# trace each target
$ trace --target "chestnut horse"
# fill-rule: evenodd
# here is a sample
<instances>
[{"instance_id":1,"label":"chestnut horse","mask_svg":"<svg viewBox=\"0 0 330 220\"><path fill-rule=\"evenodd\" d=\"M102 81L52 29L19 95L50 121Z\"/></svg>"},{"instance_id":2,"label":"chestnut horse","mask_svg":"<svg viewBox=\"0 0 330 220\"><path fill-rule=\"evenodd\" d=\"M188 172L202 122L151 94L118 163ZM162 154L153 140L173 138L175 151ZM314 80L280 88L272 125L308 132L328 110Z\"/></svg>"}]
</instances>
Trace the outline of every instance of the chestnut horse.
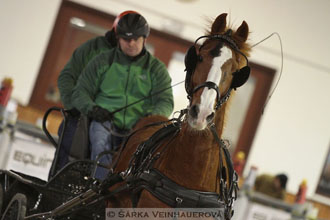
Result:
<instances>
[{"instance_id":1,"label":"chestnut horse","mask_svg":"<svg viewBox=\"0 0 330 220\"><path fill-rule=\"evenodd\" d=\"M220 138L223 131L227 101L232 90L242 85L247 81L250 72L247 57L250 47L246 42L249 31L248 24L244 20L236 31L227 27L226 14L220 14L211 25L211 30L204 36L199 37L194 44L188 51L185 58L186 72L185 86L190 102L189 107L181 112L180 117L169 120L161 116L149 116L140 120L137 124L132 134L123 145L113 163L113 172L119 174L124 181L111 187L109 191L115 191L120 185L125 189L111 198L108 203L108 207L187 207L191 208L206 207L222 207L225 214L225 219L230 219L232 215L231 208L237 187L237 176L232 167L230 156L224 143ZM202 45L196 44L203 40Z\"/></svg>"}]
</instances>

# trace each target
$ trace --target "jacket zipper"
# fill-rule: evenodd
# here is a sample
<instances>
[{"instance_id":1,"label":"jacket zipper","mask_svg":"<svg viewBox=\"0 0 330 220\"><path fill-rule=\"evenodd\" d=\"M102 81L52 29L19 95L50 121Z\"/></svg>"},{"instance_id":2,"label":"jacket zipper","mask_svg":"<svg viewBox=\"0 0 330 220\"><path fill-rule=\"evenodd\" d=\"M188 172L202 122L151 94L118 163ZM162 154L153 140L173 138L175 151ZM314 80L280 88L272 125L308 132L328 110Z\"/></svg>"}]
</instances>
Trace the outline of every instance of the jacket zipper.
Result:
<instances>
[{"instance_id":1,"label":"jacket zipper","mask_svg":"<svg viewBox=\"0 0 330 220\"><path fill-rule=\"evenodd\" d=\"M125 104L126 102L125 106L129 105L128 104L128 100L127 91L129 81L130 73L130 65L128 69L128 73L125 89ZM123 123L124 121L122 129L125 129L126 123L126 114L127 108L124 109L123 119Z\"/></svg>"}]
</instances>

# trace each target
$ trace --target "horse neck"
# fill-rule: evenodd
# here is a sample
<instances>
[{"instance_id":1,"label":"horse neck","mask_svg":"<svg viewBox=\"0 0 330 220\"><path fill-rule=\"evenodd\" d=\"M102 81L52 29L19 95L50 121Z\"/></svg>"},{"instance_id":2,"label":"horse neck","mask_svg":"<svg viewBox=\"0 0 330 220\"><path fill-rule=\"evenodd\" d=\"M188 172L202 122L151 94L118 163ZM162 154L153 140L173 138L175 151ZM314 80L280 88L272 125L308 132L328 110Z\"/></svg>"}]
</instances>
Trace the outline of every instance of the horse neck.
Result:
<instances>
[{"instance_id":1,"label":"horse neck","mask_svg":"<svg viewBox=\"0 0 330 220\"><path fill-rule=\"evenodd\" d=\"M221 106L220 110L219 108L215 114L214 122L214 126L215 124L217 134L219 138L222 136L224 126L225 122L225 116L227 105L227 103L225 103Z\"/></svg>"},{"instance_id":2,"label":"horse neck","mask_svg":"<svg viewBox=\"0 0 330 220\"><path fill-rule=\"evenodd\" d=\"M219 163L219 146L210 129L206 129L205 131L193 131L186 122L183 122L181 131L168 148L157 165L157 169L158 169L171 179L183 186L188 187L192 189L206 191L218 191L217 178ZM220 138L222 132L225 109L219 109L216 115L214 123L215 123L217 133Z\"/></svg>"}]
</instances>

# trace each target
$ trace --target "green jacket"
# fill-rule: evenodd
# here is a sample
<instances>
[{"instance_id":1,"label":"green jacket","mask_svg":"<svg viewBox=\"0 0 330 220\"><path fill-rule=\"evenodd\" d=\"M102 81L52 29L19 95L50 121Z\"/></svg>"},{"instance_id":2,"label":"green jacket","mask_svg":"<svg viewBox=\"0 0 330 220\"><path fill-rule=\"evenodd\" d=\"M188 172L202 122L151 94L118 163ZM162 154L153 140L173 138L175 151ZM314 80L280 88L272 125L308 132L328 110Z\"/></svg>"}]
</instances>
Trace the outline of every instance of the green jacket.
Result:
<instances>
[{"instance_id":1,"label":"green jacket","mask_svg":"<svg viewBox=\"0 0 330 220\"><path fill-rule=\"evenodd\" d=\"M58 78L58 87L60 92L62 104L63 104L65 109L73 109L71 97L73 92L73 88L74 88L79 77L82 71L91 59L102 52L107 51L114 47L110 44L111 38L110 30L105 36L100 36L92 39L86 42L76 49L73 54L71 58L64 68L61 72Z\"/></svg>"},{"instance_id":2,"label":"green jacket","mask_svg":"<svg viewBox=\"0 0 330 220\"><path fill-rule=\"evenodd\" d=\"M114 114L114 123L118 128L125 129L131 129L138 119L146 115L152 114L157 115L162 115L167 117L173 112L173 98L171 86L171 79L165 65L160 61L149 53L145 49L140 56L133 60L125 55L118 47L97 56L87 65L78 81L73 93L73 105L84 114L88 114L92 110L93 106L98 105L106 109L111 112L142 99L144 100L128 107ZM167 90L155 95L152 95L165 89ZM150 98L143 99L151 95Z\"/></svg>"}]
</instances>

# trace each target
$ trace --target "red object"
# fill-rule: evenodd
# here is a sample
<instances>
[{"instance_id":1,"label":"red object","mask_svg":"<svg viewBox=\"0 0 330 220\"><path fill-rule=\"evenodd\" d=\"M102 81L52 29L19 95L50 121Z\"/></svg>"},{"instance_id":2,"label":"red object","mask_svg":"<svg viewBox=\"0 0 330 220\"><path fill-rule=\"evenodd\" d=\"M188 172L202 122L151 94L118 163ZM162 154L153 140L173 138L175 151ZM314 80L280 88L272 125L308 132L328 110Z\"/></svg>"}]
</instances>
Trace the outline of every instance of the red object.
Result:
<instances>
[{"instance_id":1,"label":"red object","mask_svg":"<svg viewBox=\"0 0 330 220\"><path fill-rule=\"evenodd\" d=\"M299 204L303 204L306 200L306 198L307 186L306 181L303 181L300 185L297 193L295 203Z\"/></svg>"},{"instance_id":2,"label":"red object","mask_svg":"<svg viewBox=\"0 0 330 220\"><path fill-rule=\"evenodd\" d=\"M243 175L243 170L245 162L246 161L238 160L236 161L234 161L233 166L234 164L234 168L238 175L241 176Z\"/></svg>"},{"instance_id":3,"label":"red object","mask_svg":"<svg viewBox=\"0 0 330 220\"><path fill-rule=\"evenodd\" d=\"M245 153L241 151L239 152L235 155L235 157L233 161L233 165L235 170L239 176L242 176L243 175L243 171L245 163Z\"/></svg>"},{"instance_id":4,"label":"red object","mask_svg":"<svg viewBox=\"0 0 330 220\"><path fill-rule=\"evenodd\" d=\"M10 99L13 87L12 84L12 80L10 78L6 78L2 81L0 91L0 105L4 107L6 107L9 100Z\"/></svg>"},{"instance_id":5,"label":"red object","mask_svg":"<svg viewBox=\"0 0 330 220\"><path fill-rule=\"evenodd\" d=\"M128 14L139 14L138 12L130 10L126 11L125 11L118 15L113 23L113 27L116 32L116 28L119 21L122 17Z\"/></svg>"}]
</instances>

